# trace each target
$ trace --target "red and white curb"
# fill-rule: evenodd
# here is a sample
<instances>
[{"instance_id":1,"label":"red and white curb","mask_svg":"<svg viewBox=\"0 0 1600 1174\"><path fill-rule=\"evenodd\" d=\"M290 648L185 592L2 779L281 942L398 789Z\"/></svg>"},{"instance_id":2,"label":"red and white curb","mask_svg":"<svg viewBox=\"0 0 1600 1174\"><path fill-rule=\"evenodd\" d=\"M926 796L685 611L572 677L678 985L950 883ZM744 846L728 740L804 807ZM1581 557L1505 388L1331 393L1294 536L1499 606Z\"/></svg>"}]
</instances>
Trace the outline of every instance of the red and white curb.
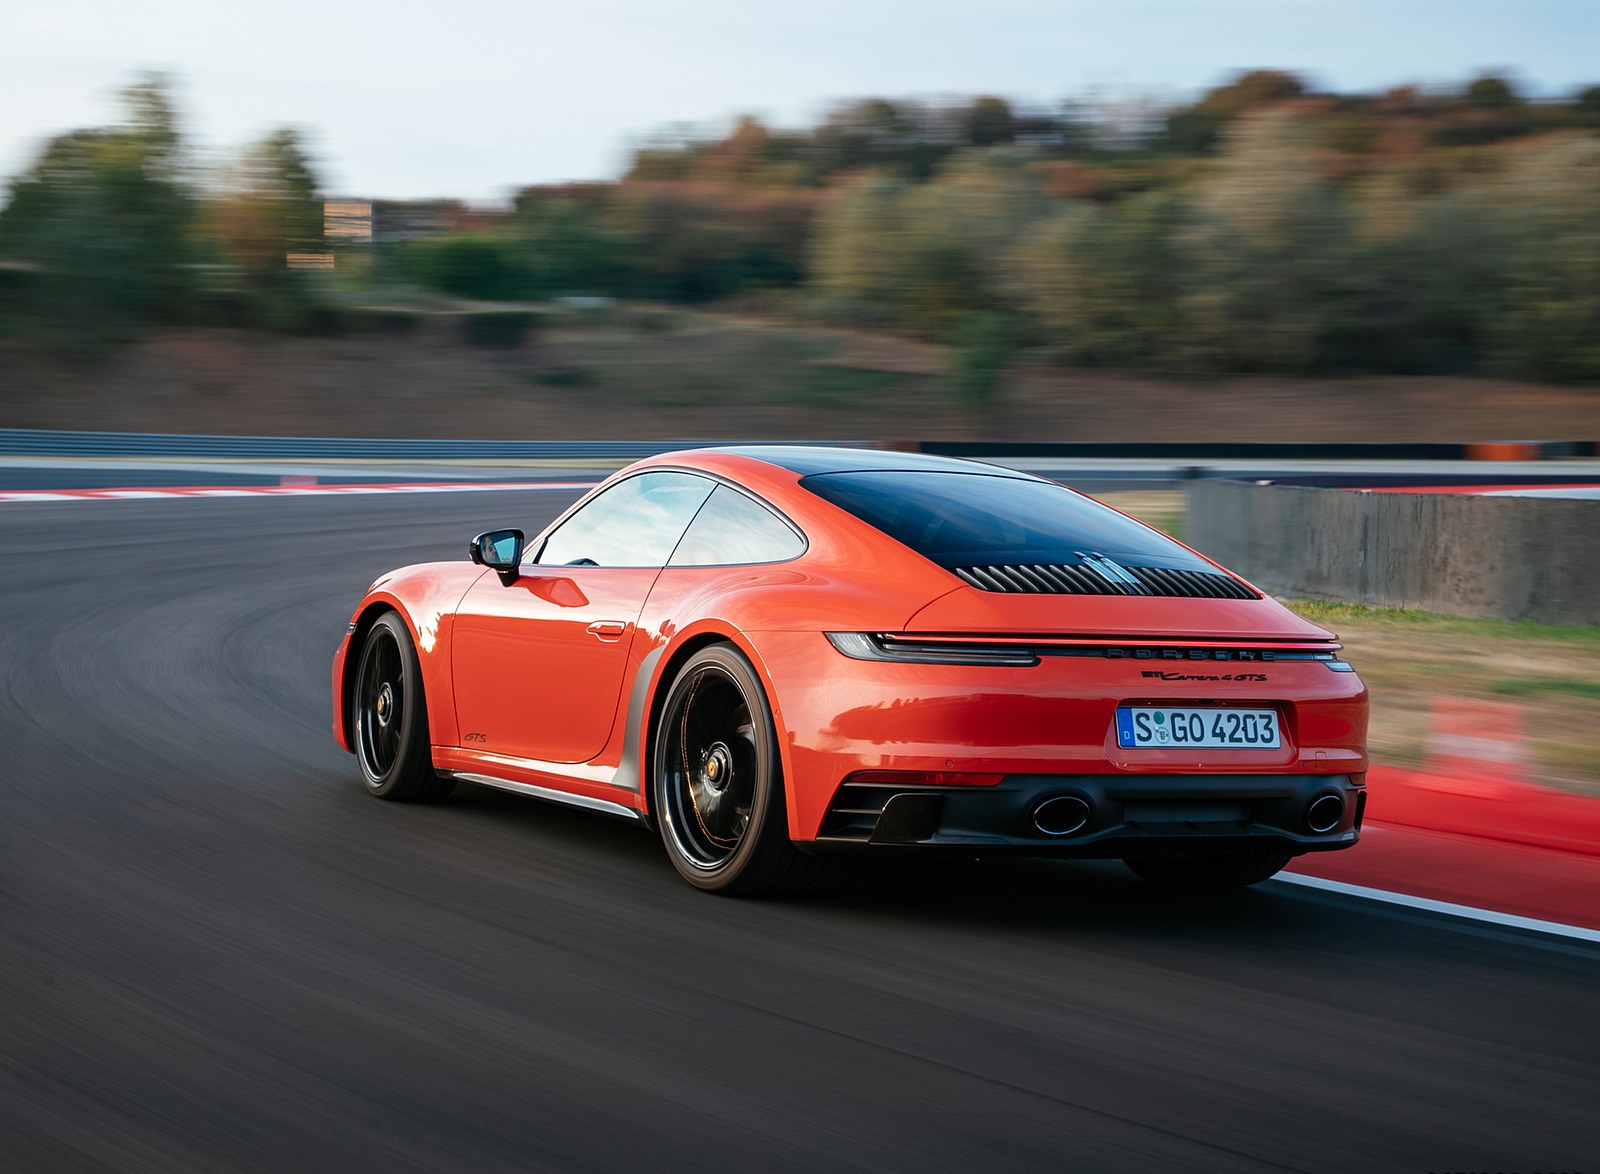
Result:
<instances>
[{"instance_id":1,"label":"red and white curb","mask_svg":"<svg viewBox=\"0 0 1600 1174\"><path fill-rule=\"evenodd\" d=\"M356 496L361 495L528 491L577 491L592 488L598 481L524 481L520 482L443 482L376 484L296 484L214 487L147 487L0 491L0 503L29 502L57 502L95 500L144 500L178 498L299 497L306 496Z\"/></svg>"}]
</instances>

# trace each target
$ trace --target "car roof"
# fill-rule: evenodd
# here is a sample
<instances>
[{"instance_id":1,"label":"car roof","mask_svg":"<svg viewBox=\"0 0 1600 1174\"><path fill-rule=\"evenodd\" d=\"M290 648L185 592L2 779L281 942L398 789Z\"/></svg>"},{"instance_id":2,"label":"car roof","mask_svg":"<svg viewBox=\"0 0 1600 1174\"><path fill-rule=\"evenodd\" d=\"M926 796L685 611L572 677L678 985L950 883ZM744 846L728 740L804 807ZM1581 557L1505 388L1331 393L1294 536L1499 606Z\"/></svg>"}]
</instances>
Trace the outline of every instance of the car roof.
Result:
<instances>
[{"instance_id":1,"label":"car roof","mask_svg":"<svg viewBox=\"0 0 1600 1174\"><path fill-rule=\"evenodd\" d=\"M707 451L742 456L785 468L801 476L850 472L903 471L943 472L992 475L1021 479L1032 479L1026 474L999 466L927 454L859 448L777 445L745 445L721 447Z\"/></svg>"}]
</instances>

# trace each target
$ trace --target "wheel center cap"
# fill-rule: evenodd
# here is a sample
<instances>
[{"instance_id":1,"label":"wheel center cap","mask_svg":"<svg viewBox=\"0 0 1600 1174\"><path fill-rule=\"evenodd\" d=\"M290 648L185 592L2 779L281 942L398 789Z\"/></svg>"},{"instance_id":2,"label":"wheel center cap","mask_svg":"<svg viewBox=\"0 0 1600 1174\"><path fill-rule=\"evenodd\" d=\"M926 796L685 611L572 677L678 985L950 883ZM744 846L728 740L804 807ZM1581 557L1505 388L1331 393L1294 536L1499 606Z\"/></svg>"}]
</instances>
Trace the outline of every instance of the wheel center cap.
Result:
<instances>
[{"instance_id":1,"label":"wheel center cap","mask_svg":"<svg viewBox=\"0 0 1600 1174\"><path fill-rule=\"evenodd\" d=\"M717 742L707 751L703 760L702 773L705 781L715 793L721 793L731 781L732 771L732 759L731 752L725 743Z\"/></svg>"},{"instance_id":2,"label":"wheel center cap","mask_svg":"<svg viewBox=\"0 0 1600 1174\"><path fill-rule=\"evenodd\" d=\"M391 685L385 684L377 697L375 709L379 723L386 725L392 716L393 706L393 695Z\"/></svg>"}]
</instances>

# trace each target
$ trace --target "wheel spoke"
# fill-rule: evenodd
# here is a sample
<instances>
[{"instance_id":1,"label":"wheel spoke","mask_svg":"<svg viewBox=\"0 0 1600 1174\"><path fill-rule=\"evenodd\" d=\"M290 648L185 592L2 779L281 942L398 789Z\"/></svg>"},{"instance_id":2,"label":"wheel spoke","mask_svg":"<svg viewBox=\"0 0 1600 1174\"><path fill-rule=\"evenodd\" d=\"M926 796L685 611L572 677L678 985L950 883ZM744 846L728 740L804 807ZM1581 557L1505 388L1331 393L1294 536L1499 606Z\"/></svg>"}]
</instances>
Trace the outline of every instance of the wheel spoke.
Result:
<instances>
[{"instance_id":1,"label":"wheel spoke","mask_svg":"<svg viewBox=\"0 0 1600 1174\"><path fill-rule=\"evenodd\" d=\"M735 771L735 778L752 783L759 759L759 755L754 727L748 720L748 711L746 710L746 719L736 727L730 740L730 748L734 751ZM748 786L743 793L748 797L749 791Z\"/></svg>"},{"instance_id":2,"label":"wheel spoke","mask_svg":"<svg viewBox=\"0 0 1600 1174\"><path fill-rule=\"evenodd\" d=\"M398 757L404 705L403 678L403 662L398 645L392 636L381 630L374 632L363 656L358 676L356 694L358 729L358 749L368 773L375 781L390 772Z\"/></svg>"},{"instance_id":3,"label":"wheel spoke","mask_svg":"<svg viewBox=\"0 0 1600 1174\"><path fill-rule=\"evenodd\" d=\"M671 721L666 760L669 765L669 802L685 850L701 867L715 867L734 853L749 827L760 766L760 756L750 707L739 684L720 669L707 667L689 677Z\"/></svg>"},{"instance_id":4,"label":"wheel spoke","mask_svg":"<svg viewBox=\"0 0 1600 1174\"><path fill-rule=\"evenodd\" d=\"M702 695L708 691L701 688L704 680L703 674L686 704L683 726L683 741L686 748L706 747L725 735L724 724L717 711L716 697ZM714 688L708 692L716 693Z\"/></svg>"}]
</instances>

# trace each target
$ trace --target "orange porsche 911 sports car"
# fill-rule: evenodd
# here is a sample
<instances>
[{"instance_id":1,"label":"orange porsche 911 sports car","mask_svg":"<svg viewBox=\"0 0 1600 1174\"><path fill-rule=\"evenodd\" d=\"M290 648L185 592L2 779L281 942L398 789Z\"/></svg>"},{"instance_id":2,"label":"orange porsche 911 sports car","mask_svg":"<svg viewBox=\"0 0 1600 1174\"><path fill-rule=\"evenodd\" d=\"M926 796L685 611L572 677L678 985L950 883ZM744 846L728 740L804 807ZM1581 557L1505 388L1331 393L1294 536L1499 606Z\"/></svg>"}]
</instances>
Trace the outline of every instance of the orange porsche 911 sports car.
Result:
<instances>
[{"instance_id":1,"label":"orange porsche 911 sports car","mask_svg":"<svg viewBox=\"0 0 1600 1174\"><path fill-rule=\"evenodd\" d=\"M700 450L651 457L609 477L529 543L518 529L490 531L471 540L468 561L413 565L380 577L357 606L332 668L334 732L378 798L437 800L462 779L645 822L656 828L677 871L700 889L752 895L805 887L835 852L942 852L1120 858L1139 876L1159 883L1227 887L1262 881L1299 853L1347 848L1358 840L1365 799L1367 692L1332 636L1176 541L1076 491L1004 468L913 454L761 445Z\"/></svg>"}]
</instances>

